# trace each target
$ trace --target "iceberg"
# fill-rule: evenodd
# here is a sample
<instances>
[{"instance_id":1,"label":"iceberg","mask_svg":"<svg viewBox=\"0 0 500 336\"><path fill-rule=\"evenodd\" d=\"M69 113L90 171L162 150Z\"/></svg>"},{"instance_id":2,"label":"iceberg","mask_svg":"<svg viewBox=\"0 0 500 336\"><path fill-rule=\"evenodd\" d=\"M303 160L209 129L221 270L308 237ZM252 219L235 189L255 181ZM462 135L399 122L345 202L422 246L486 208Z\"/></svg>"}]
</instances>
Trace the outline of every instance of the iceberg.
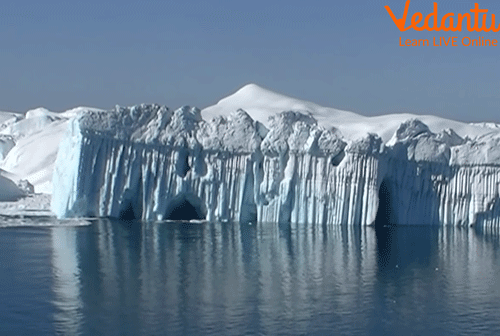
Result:
<instances>
[{"instance_id":1,"label":"iceberg","mask_svg":"<svg viewBox=\"0 0 500 336\"><path fill-rule=\"evenodd\" d=\"M34 187L36 193L52 194L52 183L53 167L60 141L65 133L69 120L81 113L99 110L94 108L79 107L62 113L48 111L44 108L33 109L22 114L16 113L0 112L0 168L12 174L15 181L26 180Z\"/></svg>"},{"instance_id":2,"label":"iceberg","mask_svg":"<svg viewBox=\"0 0 500 336\"><path fill-rule=\"evenodd\" d=\"M251 84L213 106L202 111L194 107L185 106L173 111L165 106L143 104L130 107L117 107L111 111L94 110L81 113L71 120L59 146L53 176L52 211L59 217L108 217L149 220L183 219L324 225L372 225L381 220L390 224L468 225L479 224L499 226L500 222L500 133L493 128L462 123L431 116L398 115L367 118L348 112L325 108L276 94Z\"/></svg>"}]
</instances>

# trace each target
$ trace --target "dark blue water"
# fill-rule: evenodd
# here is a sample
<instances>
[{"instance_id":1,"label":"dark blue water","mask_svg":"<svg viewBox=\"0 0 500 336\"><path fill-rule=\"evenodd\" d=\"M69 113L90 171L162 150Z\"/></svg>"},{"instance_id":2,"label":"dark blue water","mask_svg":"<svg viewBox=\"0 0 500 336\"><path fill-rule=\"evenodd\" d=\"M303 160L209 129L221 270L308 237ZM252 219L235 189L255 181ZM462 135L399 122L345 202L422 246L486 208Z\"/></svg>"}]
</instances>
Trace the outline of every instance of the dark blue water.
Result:
<instances>
[{"instance_id":1,"label":"dark blue water","mask_svg":"<svg viewBox=\"0 0 500 336\"><path fill-rule=\"evenodd\" d=\"M226 223L185 224L175 223L147 224L100 220L89 226L72 227L54 222L54 227L21 227L0 229L0 335L202 335L276 335L281 334L342 335L500 335L500 266L499 231L485 232L472 228L393 227L376 230L372 228L336 227L288 228L271 225L254 225Z\"/></svg>"}]
</instances>

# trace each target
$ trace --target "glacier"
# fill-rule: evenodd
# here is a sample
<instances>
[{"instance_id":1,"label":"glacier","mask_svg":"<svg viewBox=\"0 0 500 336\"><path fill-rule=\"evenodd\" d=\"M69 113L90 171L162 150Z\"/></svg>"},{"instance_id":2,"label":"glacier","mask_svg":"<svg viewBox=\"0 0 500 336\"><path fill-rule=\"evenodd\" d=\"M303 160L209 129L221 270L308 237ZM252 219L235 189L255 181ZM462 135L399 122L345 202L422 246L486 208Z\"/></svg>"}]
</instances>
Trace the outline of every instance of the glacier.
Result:
<instances>
[{"instance_id":1,"label":"glacier","mask_svg":"<svg viewBox=\"0 0 500 336\"><path fill-rule=\"evenodd\" d=\"M376 133L377 123L364 123L364 131L353 122L353 114L337 114L326 120L326 113L310 113L315 107L295 104L288 110L275 99L273 113L264 121L260 107L245 109L239 108L241 101L232 99L234 105L218 114L215 108L203 110L206 120L198 108L185 106L173 111L165 106L145 104L128 107L117 107L111 111L87 111L70 120L58 150L53 176L52 211L59 217L109 217L154 220L175 219L179 207L188 206L194 219L271 223L346 225L373 225L383 213L387 222L396 224L465 225L479 224L493 226L500 225L500 133L469 124L455 129L434 130L436 125L456 125L427 117L388 120L392 127Z\"/></svg>"}]
</instances>

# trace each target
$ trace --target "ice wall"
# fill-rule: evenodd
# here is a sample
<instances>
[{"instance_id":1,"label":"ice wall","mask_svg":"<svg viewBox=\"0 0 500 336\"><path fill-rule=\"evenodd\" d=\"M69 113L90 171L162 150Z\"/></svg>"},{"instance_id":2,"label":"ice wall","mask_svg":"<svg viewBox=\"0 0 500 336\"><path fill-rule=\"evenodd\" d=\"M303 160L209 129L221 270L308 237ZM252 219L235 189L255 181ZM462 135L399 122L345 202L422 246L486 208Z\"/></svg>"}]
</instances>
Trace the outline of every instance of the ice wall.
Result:
<instances>
[{"instance_id":1,"label":"ice wall","mask_svg":"<svg viewBox=\"0 0 500 336\"><path fill-rule=\"evenodd\" d=\"M431 133L426 125L414 119L402 124L388 144L385 165L384 179L388 187L392 212L392 220L398 224L440 224L461 226L473 224L500 225L499 198L500 166L499 145L500 138L496 132L473 140L464 140L451 130L444 130L438 134Z\"/></svg>"},{"instance_id":2,"label":"ice wall","mask_svg":"<svg viewBox=\"0 0 500 336\"><path fill-rule=\"evenodd\" d=\"M369 225L375 222L379 208L379 197L383 197L389 207L390 221L400 224L441 224L464 225L480 222L495 226L500 223L499 187L500 173L498 166L500 159L495 150L498 140L494 135L467 142L449 129L435 135L419 120L411 120L402 124L386 146L376 134L352 141L344 140L337 130L322 128L312 116L291 111L282 113L271 119L267 128L252 119L244 110L237 110L227 117L218 117L210 121L202 120L199 109L184 107L172 112L164 106L141 105L128 108L119 107L109 112L88 112L73 120L59 150L53 178L52 208L58 217L90 216L119 217L126 212L144 220L163 220L183 202L187 202L203 217L209 220L227 220L284 223Z\"/></svg>"}]
</instances>

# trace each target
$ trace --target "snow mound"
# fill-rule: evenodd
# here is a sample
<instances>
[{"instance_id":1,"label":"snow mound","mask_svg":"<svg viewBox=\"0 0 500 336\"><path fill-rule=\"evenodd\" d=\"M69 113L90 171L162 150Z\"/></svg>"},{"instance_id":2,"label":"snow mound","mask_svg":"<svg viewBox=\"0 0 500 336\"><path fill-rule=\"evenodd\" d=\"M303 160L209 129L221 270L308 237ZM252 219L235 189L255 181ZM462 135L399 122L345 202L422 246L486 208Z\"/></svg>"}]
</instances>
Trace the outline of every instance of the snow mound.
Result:
<instances>
[{"instance_id":1,"label":"snow mound","mask_svg":"<svg viewBox=\"0 0 500 336\"><path fill-rule=\"evenodd\" d=\"M62 113L52 112L44 108L39 108L28 111L25 115L14 114L0 125L0 161L0 167L5 170L11 172L16 176L16 180L24 179L34 186L36 193L52 193L52 179L54 163L57 153L60 141L68 126L68 121L77 115L86 112L87 108L76 108ZM92 108L88 110L96 112L101 110Z\"/></svg>"},{"instance_id":2,"label":"snow mound","mask_svg":"<svg viewBox=\"0 0 500 336\"><path fill-rule=\"evenodd\" d=\"M25 119L30 119L35 118L55 116L56 114L43 107L41 107L34 109L30 110L25 113Z\"/></svg>"},{"instance_id":3,"label":"snow mound","mask_svg":"<svg viewBox=\"0 0 500 336\"><path fill-rule=\"evenodd\" d=\"M34 134L43 130L53 123L59 121L63 119L58 114L51 112L44 108L38 108L33 110L28 111L23 119L18 119L13 122L9 123L5 128L0 131L1 134L7 134L17 139Z\"/></svg>"}]
</instances>

